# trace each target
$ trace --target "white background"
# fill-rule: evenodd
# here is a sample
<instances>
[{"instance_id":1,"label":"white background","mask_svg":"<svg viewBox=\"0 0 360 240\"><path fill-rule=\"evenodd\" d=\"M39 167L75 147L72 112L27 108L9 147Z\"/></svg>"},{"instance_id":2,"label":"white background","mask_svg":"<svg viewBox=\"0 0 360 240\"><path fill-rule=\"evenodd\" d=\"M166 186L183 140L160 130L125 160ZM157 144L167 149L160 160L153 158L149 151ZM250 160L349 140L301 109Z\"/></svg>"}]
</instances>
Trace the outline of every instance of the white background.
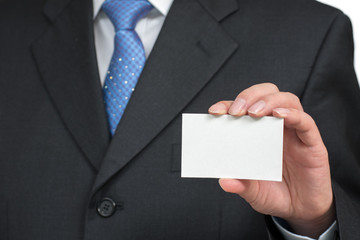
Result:
<instances>
[{"instance_id":1,"label":"white background","mask_svg":"<svg viewBox=\"0 0 360 240\"><path fill-rule=\"evenodd\" d=\"M319 0L319 2L322 2L340 9L341 10L348 16L349 16L352 22L353 26L354 37L355 45L355 68L357 73L359 84L360 82L360 50L360 1L358 0Z\"/></svg>"}]
</instances>

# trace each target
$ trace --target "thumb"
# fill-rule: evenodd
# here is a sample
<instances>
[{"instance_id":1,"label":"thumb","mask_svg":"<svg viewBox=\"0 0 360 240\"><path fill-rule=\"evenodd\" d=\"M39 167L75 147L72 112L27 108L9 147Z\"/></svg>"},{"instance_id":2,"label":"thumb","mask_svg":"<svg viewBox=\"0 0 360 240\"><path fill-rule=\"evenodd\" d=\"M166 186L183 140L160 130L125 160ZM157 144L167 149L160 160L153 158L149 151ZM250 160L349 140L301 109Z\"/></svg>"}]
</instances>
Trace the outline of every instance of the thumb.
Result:
<instances>
[{"instance_id":1,"label":"thumb","mask_svg":"<svg viewBox=\"0 0 360 240\"><path fill-rule=\"evenodd\" d=\"M219 179L219 183L221 187L225 192L234 193L235 193L241 196L240 197L244 198L247 202L251 204L255 202L257 199L259 192L259 186L258 181L253 180L249 180L229 179Z\"/></svg>"}]
</instances>

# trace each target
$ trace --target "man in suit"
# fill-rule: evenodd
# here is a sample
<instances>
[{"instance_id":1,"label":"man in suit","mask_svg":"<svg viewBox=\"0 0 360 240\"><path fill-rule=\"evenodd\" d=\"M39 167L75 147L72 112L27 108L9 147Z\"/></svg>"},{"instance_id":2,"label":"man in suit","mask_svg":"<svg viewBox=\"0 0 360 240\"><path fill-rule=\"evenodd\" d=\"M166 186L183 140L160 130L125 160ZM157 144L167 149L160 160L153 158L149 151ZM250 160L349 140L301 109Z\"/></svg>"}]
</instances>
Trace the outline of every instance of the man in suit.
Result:
<instances>
[{"instance_id":1,"label":"man in suit","mask_svg":"<svg viewBox=\"0 0 360 240\"><path fill-rule=\"evenodd\" d=\"M110 54L101 55L108 50L99 51L103 28L98 28L99 1L79 0L4 1L0 1L0 53L0 120L0 210L0 239L207 239L265 239L269 236L275 239L289 238L287 230L315 238L329 230L332 237L343 239L359 239L360 220L360 168L359 133L360 101L359 88L353 67L353 50L351 26L347 17L339 11L312 1L286 0L265 1L229 0L175 0L169 8L156 8L150 17L159 22L161 30L156 42L143 45L149 56L138 82L114 135L110 135L103 99L104 63ZM283 183L278 183L221 179L220 184L225 191L238 193L241 197L223 192L216 181L208 179L180 179L181 113L207 113L215 114L250 115L256 117L271 115L285 119Z\"/></svg>"}]
</instances>

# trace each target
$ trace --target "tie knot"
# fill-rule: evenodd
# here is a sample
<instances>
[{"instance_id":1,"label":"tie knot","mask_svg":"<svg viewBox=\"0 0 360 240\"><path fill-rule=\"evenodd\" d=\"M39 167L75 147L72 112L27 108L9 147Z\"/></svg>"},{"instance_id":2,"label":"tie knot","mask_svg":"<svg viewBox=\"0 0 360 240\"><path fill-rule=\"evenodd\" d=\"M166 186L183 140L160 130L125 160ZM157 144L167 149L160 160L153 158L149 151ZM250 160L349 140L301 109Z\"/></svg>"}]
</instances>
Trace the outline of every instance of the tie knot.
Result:
<instances>
[{"instance_id":1,"label":"tie knot","mask_svg":"<svg viewBox=\"0 0 360 240\"><path fill-rule=\"evenodd\" d=\"M134 29L137 22L143 17L152 9L152 5L146 0L107 0L103 3L102 8L112 22L115 28L116 32L120 30L129 29Z\"/></svg>"}]
</instances>

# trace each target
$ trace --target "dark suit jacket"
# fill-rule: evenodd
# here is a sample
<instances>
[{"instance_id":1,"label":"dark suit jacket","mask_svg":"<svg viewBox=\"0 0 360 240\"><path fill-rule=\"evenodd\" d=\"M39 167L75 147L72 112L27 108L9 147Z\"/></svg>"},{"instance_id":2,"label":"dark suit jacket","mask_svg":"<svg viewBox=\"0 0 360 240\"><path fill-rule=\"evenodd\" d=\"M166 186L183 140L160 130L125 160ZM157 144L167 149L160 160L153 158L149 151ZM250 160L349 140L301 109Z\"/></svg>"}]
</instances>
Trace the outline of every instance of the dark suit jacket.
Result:
<instances>
[{"instance_id":1,"label":"dark suit jacket","mask_svg":"<svg viewBox=\"0 0 360 240\"><path fill-rule=\"evenodd\" d=\"M223 193L215 179L180 179L181 113L206 113L209 106L219 100L232 99L242 90L256 83L273 82L282 90L294 93L301 98L304 108L316 121L329 152L339 229L341 239L360 239L360 124L360 100L359 89L353 67L353 49L351 25L348 18L340 11L309 0L175 0L115 135L110 142L94 46L91 0L1 0L0 6L0 240L61 240L196 239L268 239L267 229L278 239L275 229L269 223L267 228L263 216L253 211L239 196ZM107 218L100 216L96 210L104 197L111 198L116 204L116 211Z\"/></svg>"}]
</instances>

